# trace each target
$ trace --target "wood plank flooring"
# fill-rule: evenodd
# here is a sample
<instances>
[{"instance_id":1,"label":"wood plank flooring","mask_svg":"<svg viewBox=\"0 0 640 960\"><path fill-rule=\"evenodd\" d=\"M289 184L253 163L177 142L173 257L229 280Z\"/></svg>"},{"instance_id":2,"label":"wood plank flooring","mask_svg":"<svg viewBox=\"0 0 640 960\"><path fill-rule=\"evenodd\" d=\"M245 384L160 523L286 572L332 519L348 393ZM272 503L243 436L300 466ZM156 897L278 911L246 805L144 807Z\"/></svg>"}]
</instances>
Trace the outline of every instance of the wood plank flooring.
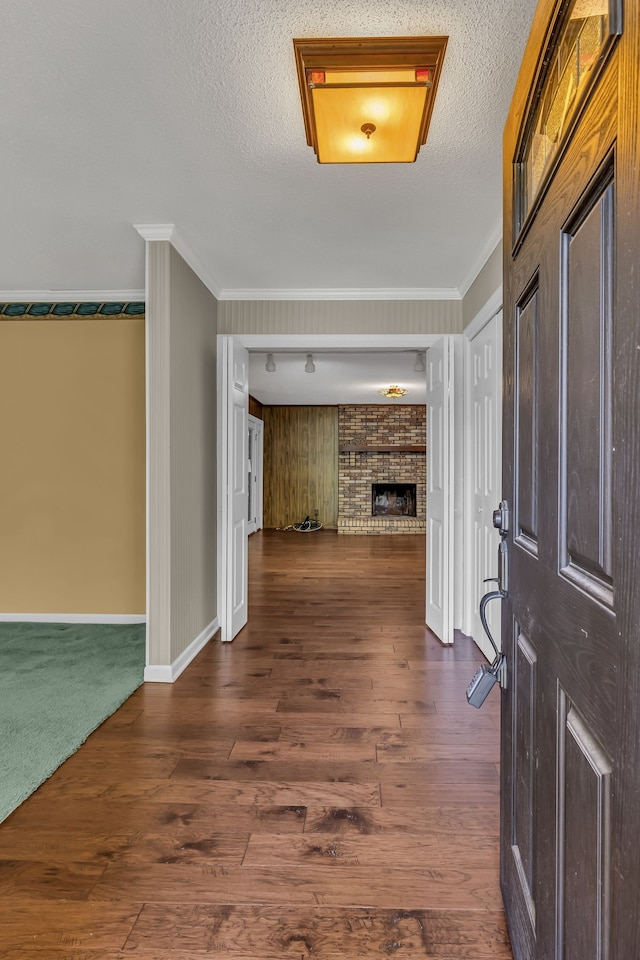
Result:
<instances>
[{"instance_id":1,"label":"wood plank flooring","mask_svg":"<svg viewBox=\"0 0 640 960\"><path fill-rule=\"evenodd\" d=\"M436 960L512 960L498 886L499 700L493 694L480 712L465 705L464 690L481 657L472 643L461 636L454 649L444 649L424 627L424 537L341 537L326 531L316 534L262 532L250 540L250 623L230 646L212 642L174 685L144 685L0 829L0 957L13 960L197 960L207 957L231 960L362 960L387 956Z\"/></svg>"}]
</instances>

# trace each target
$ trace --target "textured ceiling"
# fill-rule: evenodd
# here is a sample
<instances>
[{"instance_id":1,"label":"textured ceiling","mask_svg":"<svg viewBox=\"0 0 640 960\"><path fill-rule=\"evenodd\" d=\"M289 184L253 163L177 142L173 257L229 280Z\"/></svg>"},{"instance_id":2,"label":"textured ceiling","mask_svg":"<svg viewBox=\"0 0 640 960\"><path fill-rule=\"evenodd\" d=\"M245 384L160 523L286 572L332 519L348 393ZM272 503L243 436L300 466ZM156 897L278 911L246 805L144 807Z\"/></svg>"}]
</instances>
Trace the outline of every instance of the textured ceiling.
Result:
<instances>
[{"instance_id":1,"label":"textured ceiling","mask_svg":"<svg viewBox=\"0 0 640 960\"><path fill-rule=\"evenodd\" d=\"M0 290L137 290L144 286L143 242L133 229L133 223L172 223L201 263L212 287L224 296L277 296L283 291L464 290L496 241L499 227L502 130L535 4L534 0L326 0L313 4L284 0L3 0L0 13L3 54L0 63L2 149L0 153ZM292 46L292 37L445 34L450 36L428 140L414 165L318 165L305 140Z\"/></svg>"}]
</instances>

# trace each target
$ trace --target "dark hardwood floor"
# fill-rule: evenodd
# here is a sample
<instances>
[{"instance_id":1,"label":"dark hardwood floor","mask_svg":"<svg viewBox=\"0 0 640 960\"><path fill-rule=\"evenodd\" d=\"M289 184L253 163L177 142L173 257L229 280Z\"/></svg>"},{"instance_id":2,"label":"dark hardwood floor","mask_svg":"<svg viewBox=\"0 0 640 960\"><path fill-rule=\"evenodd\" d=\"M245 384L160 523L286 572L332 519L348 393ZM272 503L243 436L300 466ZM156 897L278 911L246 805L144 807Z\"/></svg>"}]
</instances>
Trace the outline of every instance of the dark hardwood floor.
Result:
<instances>
[{"instance_id":1,"label":"dark hardwood floor","mask_svg":"<svg viewBox=\"0 0 640 960\"><path fill-rule=\"evenodd\" d=\"M250 538L250 623L230 646L213 641L173 686L145 684L0 829L0 957L10 960L201 960L205 956L235 960L378 958L387 956L441 960L507 960L511 959L498 884L498 697L494 692L480 712L467 706L463 692L481 656L463 636L452 650L443 648L424 628L424 537L341 537L325 531L315 534L265 532Z\"/></svg>"}]
</instances>

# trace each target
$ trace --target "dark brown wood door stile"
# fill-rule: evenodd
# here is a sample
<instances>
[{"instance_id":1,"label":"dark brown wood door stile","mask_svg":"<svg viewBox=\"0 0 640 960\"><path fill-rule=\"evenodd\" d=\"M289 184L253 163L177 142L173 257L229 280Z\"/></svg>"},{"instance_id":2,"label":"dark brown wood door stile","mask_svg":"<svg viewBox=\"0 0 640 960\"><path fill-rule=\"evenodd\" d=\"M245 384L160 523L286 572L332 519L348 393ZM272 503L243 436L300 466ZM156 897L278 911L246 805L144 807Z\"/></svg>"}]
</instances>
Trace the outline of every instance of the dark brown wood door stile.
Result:
<instances>
[{"instance_id":1,"label":"dark brown wood door stile","mask_svg":"<svg viewBox=\"0 0 640 960\"><path fill-rule=\"evenodd\" d=\"M341 536L325 530L311 535L261 530L250 539L250 618L233 643L211 642L173 685L144 684L42 787L0 826L0 956L5 960L362 960L391 956L438 960L512 960L499 890L499 699L494 693L480 714L466 705L464 691L482 655L470 640L460 635L453 650L444 648L424 625L425 536Z\"/></svg>"},{"instance_id":2,"label":"dark brown wood door stile","mask_svg":"<svg viewBox=\"0 0 640 960\"><path fill-rule=\"evenodd\" d=\"M640 607L638 573L640 449L638 441L639 323L640 283L638 129L638 5L625 4L623 32L618 4L611 4L600 55L557 144L534 143L534 151L552 147L557 152L524 212L520 194L526 183L523 148L533 113L552 100L540 90L542 64L554 62L548 38L560 36L559 22L575 35L590 14L583 3L575 22L568 21L577 5L542 0L537 12L505 134L505 253L503 493L512 508L509 538L509 595L503 606L503 645L508 657L507 688L503 694L501 872L503 892L516 960L629 960L640 955L640 859L630 842L639 830L638 688Z\"/></svg>"}]
</instances>

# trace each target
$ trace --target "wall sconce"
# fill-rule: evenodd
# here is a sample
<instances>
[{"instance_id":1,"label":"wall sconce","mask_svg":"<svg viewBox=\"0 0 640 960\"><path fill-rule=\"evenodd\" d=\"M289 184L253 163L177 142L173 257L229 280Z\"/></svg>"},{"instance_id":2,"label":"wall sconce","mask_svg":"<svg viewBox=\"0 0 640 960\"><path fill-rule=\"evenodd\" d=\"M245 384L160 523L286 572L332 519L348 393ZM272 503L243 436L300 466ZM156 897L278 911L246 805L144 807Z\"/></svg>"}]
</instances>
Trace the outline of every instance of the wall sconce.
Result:
<instances>
[{"instance_id":1,"label":"wall sconce","mask_svg":"<svg viewBox=\"0 0 640 960\"><path fill-rule=\"evenodd\" d=\"M314 148L319 163L359 163L414 162L421 146L425 143L448 38L444 37L297 39L293 40L307 141Z\"/></svg>"},{"instance_id":2,"label":"wall sconce","mask_svg":"<svg viewBox=\"0 0 640 960\"><path fill-rule=\"evenodd\" d=\"M267 354L267 359L265 365L265 370L270 373L275 372L276 368L275 362L274 362L272 353Z\"/></svg>"},{"instance_id":3,"label":"wall sconce","mask_svg":"<svg viewBox=\"0 0 640 960\"><path fill-rule=\"evenodd\" d=\"M316 369L315 365L313 361L312 353L306 354L305 373L314 373Z\"/></svg>"}]
</instances>

